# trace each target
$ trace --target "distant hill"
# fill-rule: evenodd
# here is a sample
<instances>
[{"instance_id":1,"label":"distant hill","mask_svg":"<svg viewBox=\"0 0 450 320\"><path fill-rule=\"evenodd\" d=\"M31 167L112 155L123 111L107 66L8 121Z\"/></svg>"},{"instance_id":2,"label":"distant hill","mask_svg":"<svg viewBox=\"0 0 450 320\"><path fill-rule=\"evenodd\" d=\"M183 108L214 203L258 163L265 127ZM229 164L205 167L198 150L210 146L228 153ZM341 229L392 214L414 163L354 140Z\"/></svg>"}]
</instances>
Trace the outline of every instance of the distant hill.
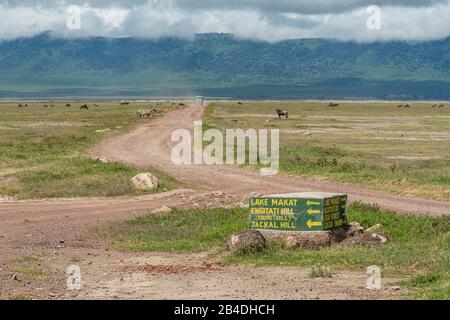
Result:
<instances>
[{"instance_id":1,"label":"distant hill","mask_svg":"<svg viewBox=\"0 0 450 320\"><path fill-rule=\"evenodd\" d=\"M363 98L396 99L450 99L450 39L426 42L387 42L366 44L318 39L292 40L272 44L263 42L239 40L228 34L200 34L193 41L170 38L156 40L91 38L87 39L55 39L45 34L36 37L0 42L0 97L91 96L161 96L202 94L210 96L242 98Z\"/></svg>"}]
</instances>

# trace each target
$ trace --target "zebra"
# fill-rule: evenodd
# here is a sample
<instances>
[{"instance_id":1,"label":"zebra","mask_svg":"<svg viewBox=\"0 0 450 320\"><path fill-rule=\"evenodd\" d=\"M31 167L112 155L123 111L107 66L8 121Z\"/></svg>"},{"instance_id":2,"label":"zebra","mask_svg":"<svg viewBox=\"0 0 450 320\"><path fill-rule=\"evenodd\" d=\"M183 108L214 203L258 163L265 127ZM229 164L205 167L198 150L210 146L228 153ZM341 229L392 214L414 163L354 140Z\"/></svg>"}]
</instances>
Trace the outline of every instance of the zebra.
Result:
<instances>
[{"instance_id":1,"label":"zebra","mask_svg":"<svg viewBox=\"0 0 450 320\"><path fill-rule=\"evenodd\" d=\"M154 107L150 107L149 110L139 110L135 113L141 118L146 118L144 117L150 118L153 113L156 112L156 108Z\"/></svg>"}]
</instances>

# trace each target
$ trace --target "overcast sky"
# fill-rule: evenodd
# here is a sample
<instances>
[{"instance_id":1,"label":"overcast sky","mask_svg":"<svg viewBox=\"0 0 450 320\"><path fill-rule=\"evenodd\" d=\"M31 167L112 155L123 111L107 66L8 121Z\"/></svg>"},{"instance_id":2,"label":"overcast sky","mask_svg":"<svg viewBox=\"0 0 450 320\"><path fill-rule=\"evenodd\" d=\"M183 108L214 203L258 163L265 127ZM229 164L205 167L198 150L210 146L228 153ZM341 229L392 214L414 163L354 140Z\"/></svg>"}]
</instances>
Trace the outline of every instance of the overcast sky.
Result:
<instances>
[{"instance_id":1,"label":"overcast sky","mask_svg":"<svg viewBox=\"0 0 450 320\"><path fill-rule=\"evenodd\" d=\"M55 36L68 37L86 37L90 36L158 38L164 36L175 36L185 38L191 38L197 33L218 32L235 34L239 38L260 40L273 42L288 39L317 37L361 41L390 40L433 40L450 36L450 0L281 0L118 0L114 1L100 0L0 0L0 40L31 36L48 31ZM78 20L77 10L67 13L70 5L77 5L82 11ZM380 6L380 20L373 5Z\"/></svg>"}]
</instances>

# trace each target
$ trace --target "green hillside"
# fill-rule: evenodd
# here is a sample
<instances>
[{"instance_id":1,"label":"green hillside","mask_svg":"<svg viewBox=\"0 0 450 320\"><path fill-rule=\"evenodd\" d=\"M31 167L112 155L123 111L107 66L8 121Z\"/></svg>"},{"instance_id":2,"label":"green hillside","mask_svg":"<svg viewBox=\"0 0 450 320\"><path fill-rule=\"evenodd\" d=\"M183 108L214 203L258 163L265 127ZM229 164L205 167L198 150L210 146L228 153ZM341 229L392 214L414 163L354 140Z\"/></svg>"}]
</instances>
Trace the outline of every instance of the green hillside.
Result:
<instances>
[{"instance_id":1,"label":"green hillside","mask_svg":"<svg viewBox=\"0 0 450 320\"><path fill-rule=\"evenodd\" d=\"M73 95L188 95L200 93L208 95L221 96L262 98L269 97L331 98L354 97L448 99L450 94L450 39L428 42L391 42L366 44L317 39L283 41L275 44L260 42L239 40L228 34L200 34L193 41L170 38L155 40L90 38L86 39L56 39L44 34L37 37L0 42L0 97L28 95L52 95L56 96Z\"/></svg>"}]
</instances>

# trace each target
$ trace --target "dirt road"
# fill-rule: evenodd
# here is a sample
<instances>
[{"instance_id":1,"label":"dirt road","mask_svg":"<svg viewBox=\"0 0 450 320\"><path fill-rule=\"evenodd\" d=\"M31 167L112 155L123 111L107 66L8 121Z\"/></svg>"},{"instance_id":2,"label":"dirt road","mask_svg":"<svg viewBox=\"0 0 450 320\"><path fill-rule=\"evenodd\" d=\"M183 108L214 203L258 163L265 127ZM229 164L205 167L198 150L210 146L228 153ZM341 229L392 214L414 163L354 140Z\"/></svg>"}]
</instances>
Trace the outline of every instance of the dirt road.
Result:
<instances>
[{"instance_id":1,"label":"dirt road","mask_svg":"<svg viewBox=\"0 0 450 320\"><path fill-rule=\"evenodd\" d=\"M201 120L204 107L194 104L184 109L175 111L168 116L157 120L130 133L117 138L113 138L99 145L93 152L96 156L106 158L133 166L141 166L152 165L160 168L183 182L197 187L237 194L248 194L254 192L265 194L288 192L314 191L333 192L348 194L350 201L360 201L372 204L378 204L380 207L398 212L410 214L428 214L435 215L450 214L450 203L439 201L403 197L397 195L367 190L355 186L309 180L297 177L279 175L275 176L261 176L258 171L247 170L229 166L218 166L174 165L170 158L172 146L170 139L172 132L177 129L192 129L195 121Z\"/></svg>"},{"instance_id":2,"label":"dirt road","mask_svg":"<svg viewBox=\"0 0 450 320\"><path fill-rule=\"evenodd\" d=\"M359 200L370 203L377 203L382 207L410 214L446 214L450 212L450 203L428 200L407 198L364 190L351 186L305 180L298 177L279 176L263 177L257 171L221 166L174 166L170 160L171 143L170 136L174 129L182 128L191 129L194 121L200 120L204 108L193 105L151 122L128 134L105 141L92 151L94 155L136 166L152 165L161 168L196 190L179 190L147 196L104 199L82 199L0 202L0 298L5 297L27 296L41 298L180 298L191 299L206 298L215 299L222 298L243 299L288 297L292 299L340 299L387 298L398 297L399 292L390 289L374 292L365 291L365 270L358 272L342 272L332 279L309 279L304 268L272 268L270 273L263 268L227 267L216 269L205 269L201 266L211 258L199 255L155 254L139 254L107 250L108 244L86 232L90 228L107 222L127 219L147 213L164 205L175 207L191 207L194 203L207 204L224 204L242 201L242 197L254 192L261 193L274 193L300 191L322 191L348 193L352 201ZM83 290L72 295L65 290L66 268L72 264L78 264L82 267L85 286ZM22 278L21 274L33 274L31 267L43 270L43 275L36 278Z\"/></svg>"}]
</instances>

